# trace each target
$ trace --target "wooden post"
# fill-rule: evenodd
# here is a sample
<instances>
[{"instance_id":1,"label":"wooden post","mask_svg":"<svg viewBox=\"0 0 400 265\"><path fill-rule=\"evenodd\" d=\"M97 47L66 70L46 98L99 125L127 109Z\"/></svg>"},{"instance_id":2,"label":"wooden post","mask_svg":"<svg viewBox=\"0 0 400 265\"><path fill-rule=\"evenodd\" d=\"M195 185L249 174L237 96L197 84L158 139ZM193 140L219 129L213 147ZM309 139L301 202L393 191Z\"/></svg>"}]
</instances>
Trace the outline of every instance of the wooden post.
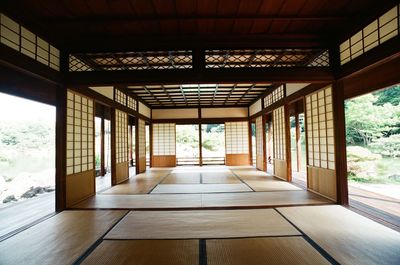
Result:
<instances>
[{"instance_id":1,"label":"wooden post","mask_svg":"<svg viewBox=\"0 0 400 265\"><path fill-rule=\"evenodd\" d=\"M290 113L289 106L287 103L284 107L285 130L286 153L287 176L287 181L290 182L292 181L291 159L291 153L290 125Z\"/></svg>"},{"instance_id":2,"label":"wooden post","mask_svg":"<svg viewBox=\"0 0 400 265\"><path fill-rule=\"evenodd\" d=\"M296 101L295 112L295 117L296 135L296 150L297 156L296 154L297 162L297 172L300 172L301 170L301 135L299 117L298 107L297 104L298 104Z\"/></svg>"},{"instance_id":3,"label":"wooden post","mask_svg":"<svg viewBox=\"0 0 400 265\"><path fill-rule=\"evenodd\" d=\"M151 122L149 125L149 144L150 160L150 169L152 166L153 150L153 127Z\"/></svg>"},{"instance_id":4,"label":"wooden post","mask_svg":"<svg viewBox=\"0 0 400 265\"><path fill-rule=\"evenodd\" d=\"M202 125L201 121L199 123L199 166L203 166L203 162L202 149ZM201 108L199 106L198 111L198 116L199 120L201 120Z\"/></svg>"},{"instance_id":5,"label":"wooden post","mask_svg":"<svg viewBox=\"0 0 400 265\"><path fill-rule=\"evenodd\" d=\"M139 118L135 117L135 166L136 174L140 174L139 163L140 165L139 158Z\"/></svg>"},{"instance_id":6,"label":"wooden post","mask_svg":"<svg viewBox=\"0 0 400 265\"><path fill-rule=\"evenodd\" d=\"M131 160L130 161L130 165L133 166L133 149L132 147L134 139L133 138L133 126L134 125L130 124L129 131L130 138L131 140L129 148L130 156Z\"/></svg>"},{"instance_id":7,"label":"wooden post","mask_svg":"<svg viewBox=\"0 0 400 265\"><path fill-rule=\"evenodd\" d=\"M345 122L344 99L344 86L342 81L335 81L332 86L333 113L334 121L334 128L335 150L335 168L336 172L337 194L337 203L344 205L348 205L349 202L348 197L348 190L347 169L346 146L346 131Z\"/></svg>"},{"instance_id":8,"label":"wooden post","mask_svg":"<svg viewBox=\"0 0 400 265\"><path fill-rule=\"evenodd\" d=\"M64 87L58 87L56 94L57 99L56 112L56 140L55 144L56 152L55 151L56 157L56 171L55 182L56 186L55 195L56 199L55 203L57 212L63 211L66 207L66 130L67 132L66 123L66 115L67 93L67 89Z\"/></svg>"},{"instance_id":9,"label":"wooden post","mask_svg":"<svg viewBox=\"0 0 400 265\"><path fill-rule=\"evenodd\" d=\"M101 119L100 138L100 158L101 162L100 169L100 175L103 176L106 174L105 163L105 122L104 113L104 109L102 106L102 115Z\"/></svg>"},{"instance_id":10,"label":"wooden post","mask_svg":"<svg viewBox=\"0 0 400 265\"><path fill-rule=\"evenodd\" d=\"M115 108L111 108L111 115L110 119L111 123L111 182L113 186L117 184L116 177L116 152L117 154L116 145L116 112Z\"/></svg>"}]
</instances>

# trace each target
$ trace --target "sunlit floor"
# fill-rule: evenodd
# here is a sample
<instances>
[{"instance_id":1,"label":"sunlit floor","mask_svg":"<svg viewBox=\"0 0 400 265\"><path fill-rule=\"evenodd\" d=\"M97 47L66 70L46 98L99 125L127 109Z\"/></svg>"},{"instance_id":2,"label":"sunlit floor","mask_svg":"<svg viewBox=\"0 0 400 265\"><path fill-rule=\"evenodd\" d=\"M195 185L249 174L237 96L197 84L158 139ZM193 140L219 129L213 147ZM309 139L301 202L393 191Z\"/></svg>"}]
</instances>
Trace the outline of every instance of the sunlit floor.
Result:
<instances>
[{"instance_id":1,"label":"sunlit floor","mask_svg":"<svg viewBox=\"0 0 400 265\"><path fill-rule=\"evenodd\" d=\"M219 264L274 264L398 264L399 259L400 233L384 226L308 191L250 167L209 166L211 167L198 167L153 168L145 173L132 177L126 182L108 189L75 206L77 210L68 210L54 216L0 243L0 264L185 264Z\"/></svg>"}]
</instances>

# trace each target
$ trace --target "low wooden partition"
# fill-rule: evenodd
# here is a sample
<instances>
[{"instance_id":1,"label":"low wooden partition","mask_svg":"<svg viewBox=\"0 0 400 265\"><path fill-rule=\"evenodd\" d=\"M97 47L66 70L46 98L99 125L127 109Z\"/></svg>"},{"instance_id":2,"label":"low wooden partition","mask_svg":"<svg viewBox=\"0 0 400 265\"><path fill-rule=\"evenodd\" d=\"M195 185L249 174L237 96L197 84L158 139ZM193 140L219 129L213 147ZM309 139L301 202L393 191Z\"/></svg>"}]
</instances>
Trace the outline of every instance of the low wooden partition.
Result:
<instances>
[{"instance_id":1,"label":"low wooden partition","mask_svg":"<svg viewBox=\"0 0 400 265\"><path fill-rule=\"evenodd\" d=\"M226 154L226 165L229 166L236 166L249 165L249 154Z\"/></svg>"},{"instance_id":2,"label":"low wooden partition","mask_svg":"<svg viewBox=\"0 0 400 265\"><path fill-rule=\"evenodd\" d=\"M144 157L140 157L136 166L138 167L137 171L138 173L142 173L146 171L146 158Z\"/></svg>"},{"instance_id":3,"label":"low wooden partition","mask_svg":"<svg viewBox=\"0 0 400 265\"><path fill-rule=\"evenodd\" d=\"M329 169L319 168L317 167L307 166L307 178L308 189L313 191L336 202L337 200L336 174L335 170Z\"/></svg>"},{"instance_id":4,"label":"low wooden partition","mask_svg":"<svg viewBox=\"0 0 400 265\"><path fill-rule=\"evenodd\" d=\"M116 183L117 184L121 183L129 179L129 161L125 161L127 162L117 163L116 166L116 175L115 179Z\"/></svg>"},{"instance_id":5,"label":"low wooden partition","mask_svg":"<svg viewBox=\"0 0 400 265\"><path fill-rule=\"evenodd\" d=\"M285 160L275 159L274 160L274 175L279 178L283 180L288 181L288 177L287 173L288 171L287 167L287 163Z\"/></svg>"},{"instance_id":6,"label":"low wooden partition","mask_svg":"<svg viewBox=\"0 0 400 265\"><path fill-rule=\"evenodd\" d=\"M152 157L152 166L155 167L175 167L176 165L176 155L158 155Z\"/></svg>"},{"instance_id":7,"label":"low wooden partition","mask_svg":"<svg viewBox=\"0 0 400 265\"><path fill-rule=\"evenodd\" d=\"M70 207L75 204L82 201L95 194L95 170L87 170L89 171L80 172L75 174L67 175L66 178L66 207Z\"/></svg>"}]
</instances>

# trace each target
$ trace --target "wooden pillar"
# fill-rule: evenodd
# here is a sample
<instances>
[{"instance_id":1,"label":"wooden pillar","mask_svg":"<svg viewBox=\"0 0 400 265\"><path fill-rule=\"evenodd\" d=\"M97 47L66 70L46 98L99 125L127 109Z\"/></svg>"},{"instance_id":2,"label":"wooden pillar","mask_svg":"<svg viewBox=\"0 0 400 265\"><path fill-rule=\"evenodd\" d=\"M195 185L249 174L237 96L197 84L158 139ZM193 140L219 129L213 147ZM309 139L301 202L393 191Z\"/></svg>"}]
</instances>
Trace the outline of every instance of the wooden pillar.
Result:
<instances>
[{"instance_id":1,"label":"wooden pillar","mask_svg":"<svg viewBox=\"0 0 400 265\"><path fill-rule=\"evenodd\" d=\"M336 173L337 195L337 203L344 205L348 205L348 192L347 169L346 146L346 131L345 122L344 99L344 87L342 81L335 81L332 86L333 113L334 123L335 154L335 167Z\"/></svg>"},{"instance_id":2,"label":"wooden pillar","mask_svg":"<svg viewBox=\"0 0 400 265\"><path fill-rule=\"evenodd\" d=\"M135 168L136 174L140 174L139 167L139 120L136 116L135 119Z\"/></svg>"},{"instance_id":3,"label":"wooden pillar","mask_svg":"<svg viewBox=\"0 0 400 265\"><path fill-rule=\"evenodd\" d=\"M291 157L290 130L290 113L289 106L287 103L284 107L285 130L286 153L287 176L287 181L290 182L291 182L292 178L291 161Z\"/></svg>"},{"instance_id":4,"label":"wooden pillar","mask_svg":"<svg viewBox=\"0 0 400 265\"><path fill-rule=\"evenodd\" d=\"M117 184L116 175L116 151L117 153L116 146L116 112L115 108L111 108L111 115L110 119L111 125L111 181L112 185L116 185Z\"/></svg>"},{"instance_id":5,"label":"wooden pillar","mask_svg":"<svg viewBox=\"0 0 400 265\"><path fill-rule=\"evenodd\" d=\"M102 115L101 119L100 138L100 159L101 163L100 168L100 175L103 176L106 174L105 163L105 122L104 113L104 109L102 106Z\"/></svg>"},{"instance_id":6,"label":"wooden pillar","mask_svg":"<svg viewBox=\"0 0 400 265\"><path fill-rule=\"evenodd\" d=\"M263 115L262 118L262 148L263 166L263 171L267 172L267 165L266 148L266 126L265 128L266 122L266 115Z\"/></svg>"},{"instance_id":7,"label":"wooden pillar","mask_svg":"<svg viewBox=\"0 0 400 265\"><path fill-rule=\"evenodd\" d=\"M301 135L299 117L298 107L297 104L298 104L296 101L295 113L295 117L296 135L296 150L297 156L296 154L297 162L297 172L300 172L301 170Z\"/></svg>"},{"instance_id":8,"label":"wooden pillar","mask_svg":"<svg viewBox=\"0 0 400 265\"><path fill-rule=\"evenodd\" d=\"M56 137L55 146L56 150L55 154L56 164L56 176L55 184L56 188L55 192L56 206L56 211L58 212L63 211L66 207L66 130L67 132L66 123L66 115L67 93L67 89L64 87L58 87L56 97Z\"/></svg>"},{"instance_id":9,"label":"wooden pillar","mask_svg":"<svg viewBox=\"0 0 400 265\"><path fill-rule=\"evenodd\" d=\"M133 126L131 123L129 126L129 133L131 141L130 144L129 148L130 156L131 160L129 161L131 166L133 166L133 149L132 147L134 139L133 138Z\"/></svg>"},{"instance_id":10,"label":"wooden pillar","mask_svg":"<svg viewBox=\"0 0 400 265\"><path fill-rule=\"evenodd\" d=\"M153 127L151 122L149 125L149 144L150 160L150 167L152 167L153 150Z\"/></svg>"}]
</instances>

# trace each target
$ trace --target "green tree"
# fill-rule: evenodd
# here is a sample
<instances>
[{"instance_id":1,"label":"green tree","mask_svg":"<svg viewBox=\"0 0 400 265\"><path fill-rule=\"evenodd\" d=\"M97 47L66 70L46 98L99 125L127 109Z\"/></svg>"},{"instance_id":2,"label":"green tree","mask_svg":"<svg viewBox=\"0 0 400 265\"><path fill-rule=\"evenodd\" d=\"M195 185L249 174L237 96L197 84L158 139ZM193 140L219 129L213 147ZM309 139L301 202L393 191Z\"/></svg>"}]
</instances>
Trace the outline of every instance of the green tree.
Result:
<instances>
[{"instance_id":1,"label":"green tree","mask_svg":"<svg viewBox=\"0 0 400 265\"><path fill-rule=\"evenodd\" d=\"M358 144L369 145L372 141L384 136L386 137L390 135L395 131L399 129L400 119L400 105L394 106L390 103L387 103L383 105L376 105L378 98L378 96L372 94L368 94L348 101L345 106L346 112L346 126L347 130L346 137L347 143L352 144Z\"/></svg>"},{"instance_id":2,"label":"green tree","mask_svg":"<svg viewBox=\"0 0 400 265\"><path fill-rule=\"evenodd\" d=\"M377 102L376 100L375 105L383 106L384 104L389 103L396 106L399 105L400 101L400 85L396 85L396 86L373 93L374 95L378 97Z\"/></svg>"}]
</instances>

